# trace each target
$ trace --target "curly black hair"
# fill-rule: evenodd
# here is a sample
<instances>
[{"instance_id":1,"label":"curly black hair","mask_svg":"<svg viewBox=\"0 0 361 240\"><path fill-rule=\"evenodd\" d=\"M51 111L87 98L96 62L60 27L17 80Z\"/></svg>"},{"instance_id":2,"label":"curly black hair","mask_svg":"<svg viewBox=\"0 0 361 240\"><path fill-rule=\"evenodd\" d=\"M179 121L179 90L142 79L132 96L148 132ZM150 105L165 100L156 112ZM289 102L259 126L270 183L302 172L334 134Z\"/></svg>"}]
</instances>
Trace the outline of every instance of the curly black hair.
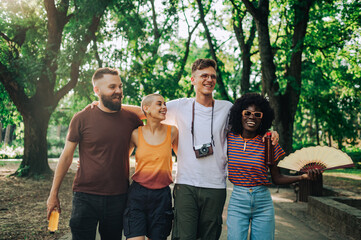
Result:
<instances>
[{"instance_id":1,"label":"curly black hair","mask_svg":"<svg viewBox=\"0 0 361 240\"><path fill-rule=\"evenodd\" d=\"M271 126L274 119L274 112L270 105L268 100L264 97L257 93L247 93L242 95L242 97L236 100L230 111L230 115L229 122L231 128L230 129L233 133L238 134L242 134L243 130L242 123L242 111L248 108L249 106L254 105L261 109L262 114L263 112L263 117L260 125L257 131L257 135L264 135L268 131Z\"/></svg>"}]
</instances>

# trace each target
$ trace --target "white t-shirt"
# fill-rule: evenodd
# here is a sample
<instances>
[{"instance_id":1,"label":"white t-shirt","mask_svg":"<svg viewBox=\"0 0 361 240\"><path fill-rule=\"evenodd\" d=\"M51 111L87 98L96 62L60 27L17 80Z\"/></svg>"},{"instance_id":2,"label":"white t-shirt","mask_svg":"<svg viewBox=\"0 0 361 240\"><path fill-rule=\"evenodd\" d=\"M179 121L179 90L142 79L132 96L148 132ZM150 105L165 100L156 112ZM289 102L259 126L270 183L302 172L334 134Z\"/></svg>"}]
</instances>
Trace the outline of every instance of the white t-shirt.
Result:
<instances>
[{"instance_id":1,"label":"white t-shirt","mask_svg":"<svg viewBox=\"0 0 361 240\"><path fill-rule=\"evenodd\" d=\"M192 143L191 124L192 126L192 105L195 99L184 98L175 100L166 103L167 107L167 117L164 123L177 126L179 133L179 139L177 159L177 171L175 183L184 184L199 187L221 189L226 187L227 144L226 143L226 128L228 119L229 111L232 106L232 102L221 100L215 100L213 118L213 139L214 137L213 155L201 158L196 158ZM211 142L211 129L212 107L206 107L196 102L195 103L194 130L194 146L201 145Z\"/></svg>"}]
</instances>

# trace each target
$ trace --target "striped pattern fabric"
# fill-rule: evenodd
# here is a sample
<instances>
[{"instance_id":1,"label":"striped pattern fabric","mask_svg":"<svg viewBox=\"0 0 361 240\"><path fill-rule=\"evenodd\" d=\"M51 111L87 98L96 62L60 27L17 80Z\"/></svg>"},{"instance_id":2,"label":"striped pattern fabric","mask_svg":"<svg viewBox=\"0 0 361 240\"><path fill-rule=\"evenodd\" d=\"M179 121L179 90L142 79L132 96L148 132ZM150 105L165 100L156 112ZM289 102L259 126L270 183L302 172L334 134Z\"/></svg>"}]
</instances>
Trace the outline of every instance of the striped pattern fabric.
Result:
<instances>
[{"instance_id":1,"label":"striped pattern fabric","mask_svg":"<svg viewBox=\"0 0 361 240\"><path fill-rule=\"evenodd\" d=\"M271 184L267 176L268 168L265 163L265 145L262 141L262 136L258 135L252 139L244 139L239 135L230 132L227 137L228 145L228 177L231 182L236 185L246 187L251 187L263 185L269 185ZM284 155L285 153L278 143L274 148L274 157L275 161L278 161L280 157Z\"/></svg>"}]
</instances>

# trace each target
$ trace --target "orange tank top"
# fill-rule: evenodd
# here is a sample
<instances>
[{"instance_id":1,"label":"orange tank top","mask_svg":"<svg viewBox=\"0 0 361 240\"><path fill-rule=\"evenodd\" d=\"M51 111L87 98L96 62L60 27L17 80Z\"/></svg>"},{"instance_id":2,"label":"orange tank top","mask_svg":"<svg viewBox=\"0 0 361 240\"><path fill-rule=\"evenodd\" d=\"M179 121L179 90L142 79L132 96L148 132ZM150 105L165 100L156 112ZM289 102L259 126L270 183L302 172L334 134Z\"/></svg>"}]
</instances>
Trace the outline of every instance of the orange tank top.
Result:
<instances>
[{"instance_id":1,"label":"orange tank top","mask_svg":"<svg viewBox=\"0 0 361 240\"><path fill-rule=\"evenodd\" d=\"M163 188L167 186L173 182L172 177L172 156L171 133L171 126L167 126L167 132L165 140L160 144L156 145L152 145L147 142L144 138L142 132L142 127L138 127L138 144L135 155L136 163L135 173L132 177L133 180L137 182L141 185L147 188L152 189L159 189Z\"/></svg>"}]
</instances>

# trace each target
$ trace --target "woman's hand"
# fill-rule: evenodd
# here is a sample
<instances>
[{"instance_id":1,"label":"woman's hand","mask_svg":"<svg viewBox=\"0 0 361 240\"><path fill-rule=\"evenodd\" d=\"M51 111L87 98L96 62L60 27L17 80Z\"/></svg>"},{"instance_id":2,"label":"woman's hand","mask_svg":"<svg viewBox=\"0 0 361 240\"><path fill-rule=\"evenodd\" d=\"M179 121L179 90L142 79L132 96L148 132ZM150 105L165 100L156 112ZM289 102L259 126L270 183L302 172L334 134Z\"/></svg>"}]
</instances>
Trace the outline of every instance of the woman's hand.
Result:
<instances>
[{"instance_id":1,"label":"woman's hand","mask_svg":"<svg viewBox=\"0 0 361 240\"><path fill-rule=\"evenodd\" d=\"M279 141L279 135L277 131L271 131L272 135L271 136L272 145L276 145ZM262 140L264 143L265 139L267 133L263 136Z\"/></svg>"},{"instance_id":2,"label":"woman's hand","mask_svg":"<svg viewBox=\"0 0 361 240\"><path fill-rule=\"evenodd\" d=\"M99 101L93 101L93 102L85 107L84 110L86 109L90 109L88 108L92 109L98 105L99 105Z\"/></svg>"},{"instance_id":3,"label":"woman's hand","mask_svg":"<svg viewBox=\"0 0 361 240\"><path fill-rule=\"evenodd\" d=\"M306 171L308 172L302 175L301 176L301 180L305 180L303 179L309 180L316 181L321 175L323 171L319 169L310 169Z\"/></svg>"}]
</instances>

